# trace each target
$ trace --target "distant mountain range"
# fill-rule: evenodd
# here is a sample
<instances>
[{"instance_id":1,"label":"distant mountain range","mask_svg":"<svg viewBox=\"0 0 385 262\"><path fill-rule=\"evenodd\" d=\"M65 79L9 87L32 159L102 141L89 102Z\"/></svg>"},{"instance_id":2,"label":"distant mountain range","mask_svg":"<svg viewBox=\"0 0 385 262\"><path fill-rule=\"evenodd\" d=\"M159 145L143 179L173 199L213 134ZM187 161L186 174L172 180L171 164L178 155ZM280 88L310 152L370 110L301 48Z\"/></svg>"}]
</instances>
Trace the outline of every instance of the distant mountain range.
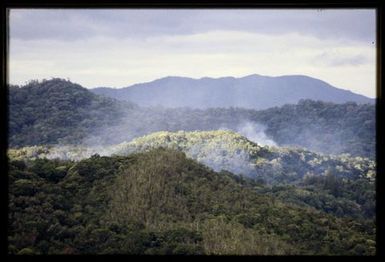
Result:
<instances>
[{"instance_id":1,"label":"distant mountain range","mask_svg":"<svg viewBox=\"0 0 385 262\"><path fill-rule=\"evenodd\" d=\"M130 101L142 106L186 107L197 108L228 107L239 107L251 109L263 109L286 104L294 104L303 99L309 99L337 103L354 102L362 104L369 103L374 103L375 100L349 91L337 88L321 80L301 75L293 75L274 77L265 76L255 74L239 78L230 77L193 79L184 77L167 77L146 83L142 83L119 89L102 87L91 89L94 93L122 100Z\"/></svg>"}]
</instances>

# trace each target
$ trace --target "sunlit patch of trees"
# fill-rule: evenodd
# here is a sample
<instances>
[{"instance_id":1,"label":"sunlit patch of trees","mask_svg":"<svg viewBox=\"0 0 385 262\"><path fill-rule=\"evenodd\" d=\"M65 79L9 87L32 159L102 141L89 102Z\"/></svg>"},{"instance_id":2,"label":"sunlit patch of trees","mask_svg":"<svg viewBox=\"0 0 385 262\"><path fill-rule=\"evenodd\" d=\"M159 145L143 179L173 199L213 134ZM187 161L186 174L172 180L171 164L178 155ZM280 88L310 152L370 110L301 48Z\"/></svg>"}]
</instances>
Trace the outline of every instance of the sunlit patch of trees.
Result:
<instances>
[{"instance_id":1,"label":"sunlit patch of trees","mask_svg":"<svg viewBox=\"0 0 385 262\"><path fill-rule=\"evenodd\" d=\"M183 151L190 157L218 171L225 170L238 174L260 179L270 184L279 183L298 183L306 174L325 175L329 172L338 177L361 178L374 182L375 178L375 164L373 160L360 157L352 157L348 155L327 155L314 153L300 148L290 148L261 146L232 131L218 130L217 131L169 132L157 132L117 145L102 147L89 147L76 145L50 147L40 146L26 147L18 149L8 149L8 155L15 159L56 158L78 160L89 157L93 154L108 155L125 155L137 152L147 151L155 148L162 147Z\"/></svg>"}]
</instances>

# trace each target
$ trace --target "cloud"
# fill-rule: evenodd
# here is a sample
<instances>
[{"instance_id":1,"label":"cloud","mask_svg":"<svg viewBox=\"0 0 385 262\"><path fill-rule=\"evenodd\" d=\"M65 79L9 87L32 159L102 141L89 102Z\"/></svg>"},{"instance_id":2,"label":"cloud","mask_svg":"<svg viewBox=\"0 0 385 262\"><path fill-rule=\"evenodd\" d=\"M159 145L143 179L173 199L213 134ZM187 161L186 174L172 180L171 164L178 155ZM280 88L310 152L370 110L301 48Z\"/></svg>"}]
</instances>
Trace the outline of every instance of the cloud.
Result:
<instances>
[{"instance_id":1,"label":"cloud","mask_svg":"<svg viewBox=\"0 0 385 262\"><path fill-rule=\"evenodd\" d=\"M151 81L168 75L194 77L216 77L229 76L240 77L254 73L273 76L295 74L307 75L321 79L335 86L371 97L375 97L375 45L372 45L374 10L328 10L320 12L313 10L220 10L86 10L15 10L11 10L11 24L9 69L10 83L21 84L28 80L55 77L68 78L86 87L108 86L113 87L122 87L141 82Z\"/></svg>"},{"instance_id":2,"label":"cloud","mask_svg":"<svg viewBox=\"0 0 385 262\"><path fill-rule=\"evenodd\" d=\"M330 61L330 64L334 66L352 65L353 66L361 65L367 62L368 60L365 56L361 55L355 55L357 56L341 58L336 58Z\"/></svg>"},{"instance_id":3,"label":"cloud","mask_svg":"<svg viewBox=\"0 0 385 262\"><path fill-rule=\"evenodd\" d=\"M159 35L186 35L226 29L231 30L273 35L291 33L296 33L313 36L322 39L329 38L368 42L374 41L375 35L375 9L353 9L337 10L325 9L321 11L316 9L236 9L227 10L223 9L122 9L115 10L107 9L102 10L84 9L67 10L63 9L36 9L32 10L22 9L13 9L10 16L11 28L11 37L27 40L36 39L57 39L71 41L97 36L107 36L115 38L144 38Z\"/></svg>"},{"instance_id":4,"label":"cloud","mask_svg":"<svg viewBox=\"0 0 385 262\"><path fill-rule=\"evenodd\" d=\"M317 64L321 64L327 66L339 67L344 66L354 66L354 67L363 65L369 63L374 63L374 61L370 61L369 56L370 58L370 56L362 54L357 54L357 50L355 50L355 54L342 54L337 51L333 50L328 52L323 52L322 54L315 56L314 61Z\"/></svg>"}]
</instances>

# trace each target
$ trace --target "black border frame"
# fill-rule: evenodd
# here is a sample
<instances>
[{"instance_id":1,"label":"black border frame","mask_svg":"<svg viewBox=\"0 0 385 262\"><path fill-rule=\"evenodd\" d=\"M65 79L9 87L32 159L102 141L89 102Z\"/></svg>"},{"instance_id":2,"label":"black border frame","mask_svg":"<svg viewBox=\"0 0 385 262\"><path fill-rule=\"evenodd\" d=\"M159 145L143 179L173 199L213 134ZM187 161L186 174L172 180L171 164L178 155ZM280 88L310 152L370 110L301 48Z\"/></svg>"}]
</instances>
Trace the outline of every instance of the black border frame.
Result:
<instances>
[{"instance_id":1,"label":"black border frame","mask_svg":"<svg viewBox=\"0 0 385 262\"><path fill-rule=\"evenodd\" d=\"M0 79L1 82L0 95L1 120L0 125L0 143L1 147L0 156L0 184L3 190L0 190L3 211L8 211L8 187L7 170L8 164L6 154L6 150L8 146L8 90L7 86L8 80L7 68L8 40L8 9L13 8L62 8L66 9L91 8L169 8L177 9L188 8L224 8L228 9L235 8L279 8L286 9L299 8L303 9L314 8L375 8L377 11L377 34L376 39L377 43L377 66L376 70L377 78L376 119L376 166L377 170L376 179L376 222L377 226L376 235L376 256L385 256L385 220L384 209L385 192L384 188L385 184L383 174L385 170L383 161L385 142L383 135L385 131L381 122L381 117L384 113L383 94L383 84L382 80L383 70L382 64L383 58L383 39L382 32L384 31L383 22L384 9L381 0L328 0L324 1L298 0L294 2L281 0L205 0L182 0L173 2L169 0L134 0L130 1L118 0L34 0L3 0L1 4L1 64L2 69ZM23 256L16 257L8 255L7 242L8 212L2 212L2 219L0 235L1 239L1 253L5 255L4 257L15 259L22 259ZM40 260L42 256L34 257Z\"/></svg>"}]
</instances>

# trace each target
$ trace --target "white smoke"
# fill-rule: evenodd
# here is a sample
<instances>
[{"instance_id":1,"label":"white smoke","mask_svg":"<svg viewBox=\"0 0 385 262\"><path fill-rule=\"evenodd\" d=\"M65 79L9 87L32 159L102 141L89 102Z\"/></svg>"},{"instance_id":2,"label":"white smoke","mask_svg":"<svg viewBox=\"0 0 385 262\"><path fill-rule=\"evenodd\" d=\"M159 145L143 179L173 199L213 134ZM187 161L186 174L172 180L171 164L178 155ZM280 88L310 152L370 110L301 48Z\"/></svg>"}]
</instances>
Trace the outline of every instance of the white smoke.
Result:
<instances>
[{"instance_id":1,"label":"white smoke","mask_svg":"<svg viewBox=\"0 0 385 262\"><path fill-rule=\"evenodd\" d=\"M250 160L250 155L244 150L233 150L229 144L223 143L216 141L214 146L209 148L210 150L207 149L207 145L203 144L197 144L187 148L183 150L186 154L187 157L194 159L203 164L213 169L214 171L219 172L223 170L226 170L235 174L240 174L248 176L255 170Z\"/></svg>"},{"instance_id":2,"label":"white smoke","mask_svg":"<svg viewBox=\"0 0 385 262\"><path fill-rule=\"evenodd\" d=\"M249 122L249 121L241 124L237 126L236 132L244 136L249 140L263 146L277 146L277 145L273 140L269 139L265 133L265 131L266 127L260 124L253 122Z\"/></svg>"}]
</instances>

